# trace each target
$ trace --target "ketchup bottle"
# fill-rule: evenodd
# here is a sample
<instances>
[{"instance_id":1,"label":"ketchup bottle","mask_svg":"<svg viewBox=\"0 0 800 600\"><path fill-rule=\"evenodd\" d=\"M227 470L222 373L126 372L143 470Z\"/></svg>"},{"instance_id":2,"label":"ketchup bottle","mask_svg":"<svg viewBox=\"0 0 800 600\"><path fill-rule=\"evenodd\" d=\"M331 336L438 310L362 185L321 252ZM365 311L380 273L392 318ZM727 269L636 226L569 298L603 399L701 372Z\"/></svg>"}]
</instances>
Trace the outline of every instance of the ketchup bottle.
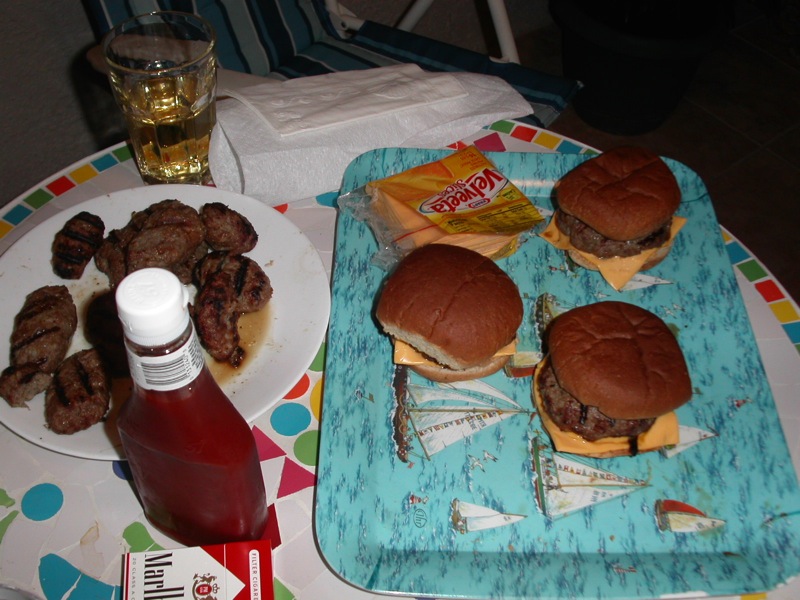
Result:
<instances>
[{"instance_id":1,"label":"ketchup bottle","mask_svg":"<svg viewBox=\"0 0 800 600\"><path fill-rule=\"evenodd\" d=\"M217 384L208 369L188 311L188 292L175 275L164 269L148 268L131 273L119 284L116 294L118 313L124 329L126 350L133 383L131 395L120 411L118 425L122 443L146 517L157 528L184 545L201 545L259 539L265 529L267 517L266 495L254 438L250 427Z\"/></svg>"}]
</instances>

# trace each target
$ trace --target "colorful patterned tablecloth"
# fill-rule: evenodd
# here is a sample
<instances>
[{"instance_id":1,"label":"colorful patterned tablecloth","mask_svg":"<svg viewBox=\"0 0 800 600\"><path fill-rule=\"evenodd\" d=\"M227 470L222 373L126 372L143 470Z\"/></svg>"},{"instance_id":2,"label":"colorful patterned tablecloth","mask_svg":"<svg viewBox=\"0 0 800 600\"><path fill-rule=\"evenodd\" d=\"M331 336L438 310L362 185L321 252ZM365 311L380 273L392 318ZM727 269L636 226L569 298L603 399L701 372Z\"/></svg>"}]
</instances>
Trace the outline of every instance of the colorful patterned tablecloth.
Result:
<instances>
[{"instance_id":1,"label":"colorful patterned tablecloth","mask_svg":"<svg viewBox=\"0 0 800 600\"><path fill-rule=\"evenodd\" d=\"M119 599L123 553L177 545L148 525L133 493L125 463L84 460L55 453L26 442L4 427L0 430L0 585L21 589L45 600ZM254 422L254 428L271 509L275 570L274 587L277 600L384 598L348 585L327 568L315 543L312 521L325 346L286 397ZM800 466L800 366L800 313L795 303L763 264L728 231L721 231L751 319L795 465ZM0 209L0 254L35 225L69 206L111 192L143 185L128 146L122 143L63 170ZM593 153L591 148L548 131L511 121L501 121L452 147L473 143L483 151L515 151ZM306 234L319 251L330 277L332 263L336 192L276 207ZM759 598L787 599L800 597L800 583L796 581L766 595L747 596L748 600ZM10 284L0 272L0 288Z\"/></svg>"}]
</instances>

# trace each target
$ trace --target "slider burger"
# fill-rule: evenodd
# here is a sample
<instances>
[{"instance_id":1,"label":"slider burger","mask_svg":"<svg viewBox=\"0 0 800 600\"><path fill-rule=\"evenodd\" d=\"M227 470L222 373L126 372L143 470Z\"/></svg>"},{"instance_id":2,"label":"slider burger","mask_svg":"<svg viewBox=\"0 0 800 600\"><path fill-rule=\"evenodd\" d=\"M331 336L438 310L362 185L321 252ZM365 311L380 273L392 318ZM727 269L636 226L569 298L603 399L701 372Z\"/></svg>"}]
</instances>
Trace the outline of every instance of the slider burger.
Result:
<instances>
[{"instance_id":1,"label":"slider burger","mask_svg":"<svg viewBox=\"0 0 800 600\"><path fill-rule=\"evenodd\" d=\"M517 330L522 322L523 306L517 287L510 277L490 259L472 250L445 244L429 244L411 252L401 261L385 283L377 303L376 317L386 333L395 340L395 362L405 364L422 376L435 381L450 382L484 377L501 369L513 353Z\"/></svg>"},{"instance_id":2,"label":"slider burger","mask_svg":"<svg viewBox=\"0 0 800 600\"><path fill-rule=\"evenodd\" d=\"M662 320L647 310L631 304L614 301L606 301L572 309L554 318L546 333L548 353L534 373L533 395L541 420L557 451L600 457L631 455L678 443L678 419L673 411L691 399L692 389L685 359L674 335Z\"/></svg>"},{"instance_id":3,"label":"slider burger","mask_svg":"<svg viewBox=\"0 0 800 600\"><path fill-rule=\"evenodd\" d=\"M565 251L575 263L587 269L598 270L617 291L638 272L652 268L662 261L669 252L674 238L687 219L673 215L680 204L681 192L673 173L660 157L644 148L625 146L610 150L582 163L562 177L555 185L557 209L549 225L541 235L554 246Z\"/></svg>"}]
</instances>

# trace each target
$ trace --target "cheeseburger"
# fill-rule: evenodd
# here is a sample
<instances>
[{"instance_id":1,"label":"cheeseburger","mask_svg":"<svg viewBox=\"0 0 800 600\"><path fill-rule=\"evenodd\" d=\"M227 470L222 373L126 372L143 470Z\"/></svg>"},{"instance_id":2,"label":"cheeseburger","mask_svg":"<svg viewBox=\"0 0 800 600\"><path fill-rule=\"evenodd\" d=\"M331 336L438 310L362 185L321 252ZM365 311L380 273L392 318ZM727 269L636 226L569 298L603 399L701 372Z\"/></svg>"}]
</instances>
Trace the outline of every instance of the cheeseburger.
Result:
<instances>
[{"instance_id":1,"label":"cheeseburger","mask_svg":"<svg viewBox=\"0 0 800 600\"><path fill-rule=\"evenodd\" d=\"M678 421L673 411L691 399L692 389L685 359L674 335L661 319L643 308L623 302L607 301L572 309L555 318L547 330L547 356L536 368L533 385L533 396L541 419L557 450L597 457L631 455L678 443Z\"/></svg>"},{"instance_id":2,"label":"cheeseburger","mask_svg":"<svg viewBox=\"0 0 800 600\"><path fill-rule=\"evenodd\" d=\"M556 210L552 220L542 236L559 249L565 250L575 263L588 269L599 270L615 289L620 289L636 272L653 268L667 256L675 236L686 220L674 214L680 204L681 192L673 173L660 157L645 148L626 146L608 151L579 165L561 178L555 185Z\"/></svg>"},{"instance_id":3,"label":"cheeseburger","mask_svg":"<svg viewBox=\"0 0 800 600\"><path fill-rule=\"evenodd\" d=\"M523 306L517 287L508 275L491 260L472 250L445 244L430 244L412 251L401 261L385 283L376 307L376 318L386 333L395 340L395 362L406 364L417 373L434 381L447 382L479 378L495 372L502 368L513 353L517 330L522 322Z\"/></svg>"}]
</instances>

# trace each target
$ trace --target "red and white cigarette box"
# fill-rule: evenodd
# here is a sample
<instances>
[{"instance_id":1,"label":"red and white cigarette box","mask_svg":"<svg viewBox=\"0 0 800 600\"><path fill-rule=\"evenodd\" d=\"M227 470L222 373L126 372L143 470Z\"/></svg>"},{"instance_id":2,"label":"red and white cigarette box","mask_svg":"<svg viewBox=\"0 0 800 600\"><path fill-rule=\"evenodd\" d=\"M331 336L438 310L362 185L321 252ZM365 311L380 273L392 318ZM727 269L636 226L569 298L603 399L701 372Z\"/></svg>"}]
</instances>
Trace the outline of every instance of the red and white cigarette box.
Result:
<instances>
[{"instance_id":1,"label":"red and white cigarette box","mask_svg":"<svg viewBox=\"0 0 800 600\"><path fill-rule=\"evenodd\" d=\"M123 567L123 600L274 600L270 541L253 541L177 549L151 551L126 554Z\"/></svg>"}]
</instances>

